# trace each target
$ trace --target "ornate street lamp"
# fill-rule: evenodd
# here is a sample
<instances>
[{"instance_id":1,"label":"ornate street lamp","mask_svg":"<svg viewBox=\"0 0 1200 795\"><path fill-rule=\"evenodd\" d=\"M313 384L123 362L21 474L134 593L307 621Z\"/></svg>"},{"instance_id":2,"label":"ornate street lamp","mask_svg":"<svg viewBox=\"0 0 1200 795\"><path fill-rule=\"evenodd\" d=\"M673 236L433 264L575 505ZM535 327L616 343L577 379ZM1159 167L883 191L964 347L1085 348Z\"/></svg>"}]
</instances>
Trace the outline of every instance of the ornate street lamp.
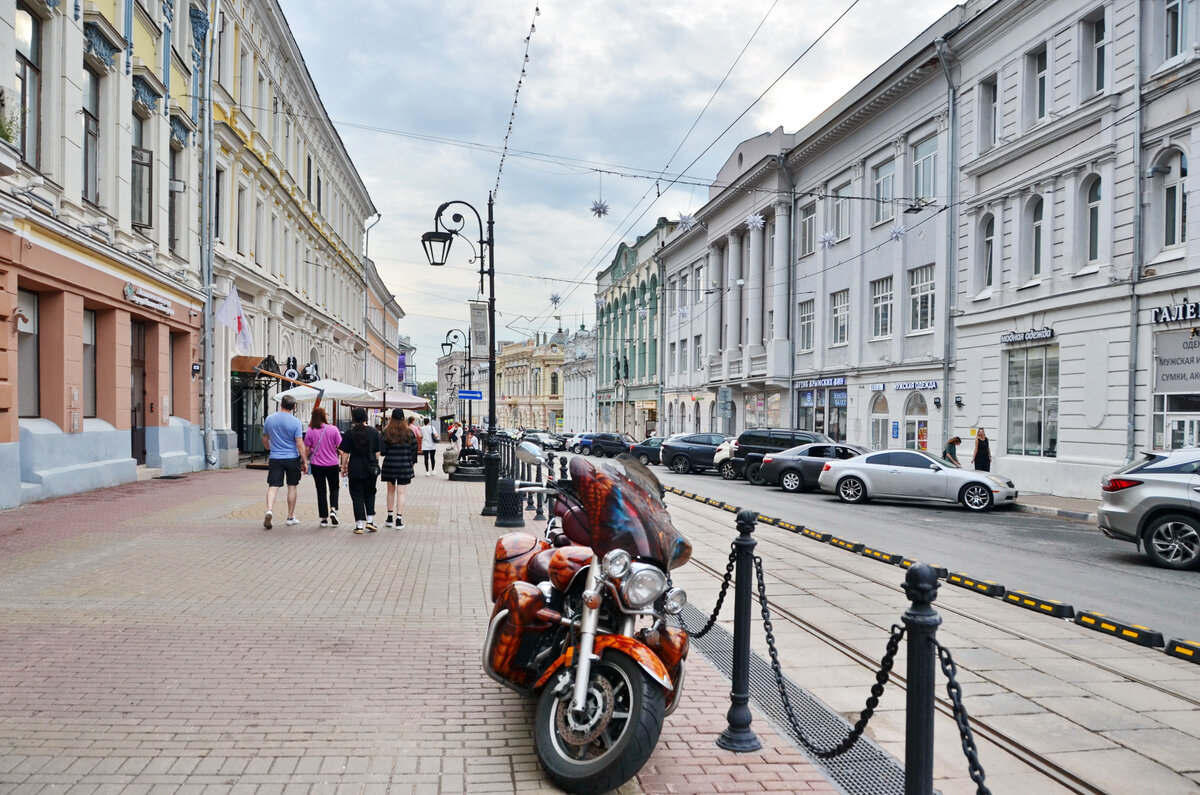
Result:
<instances>
[{"instance_id":1,"label":"ornate street lamp","mask_svg":"<svg viewBox=\"0 0 1200 795\"><path fill-rule=\"evenodd\" d=\"M441 345L444 356L449 356L453 350L456 343L464 345L466 353L466 372L464 381L466 390L472 390L472 352L470 336L460 329L451 329L446 335L446 339ZM466 399L467 429L471 428L473 424L473 401ZM465 430L460 439L460 449L465 448L465 439L466 435Z\"/></svg>"},{"instance_id":2,"label":"ornate street lamp","mask_svg":"<svg viewBox=\"0 0 1200 795\"><path fill-rule=\"evenodd\" d=\"M497 486L500 464L496 427L495 344L494 237L494 194L488 195L486 227L478 211L469 203L459 200L442 203L435 212L434 229L422 235L422 245L431 266L442 266L446 264L453 238L461 232L467 221L460 212L451 213L449 224L442 216L452 205L460 205L470 210L475 216L479 226L479 251L475 257L479 262L480 286L479 293L483 293L483 282L486 275L488 282L488 356L489 366L488 423L484 456L485 500L481 515L494 517L497 512Z\"/></svg>"}]
</instances>

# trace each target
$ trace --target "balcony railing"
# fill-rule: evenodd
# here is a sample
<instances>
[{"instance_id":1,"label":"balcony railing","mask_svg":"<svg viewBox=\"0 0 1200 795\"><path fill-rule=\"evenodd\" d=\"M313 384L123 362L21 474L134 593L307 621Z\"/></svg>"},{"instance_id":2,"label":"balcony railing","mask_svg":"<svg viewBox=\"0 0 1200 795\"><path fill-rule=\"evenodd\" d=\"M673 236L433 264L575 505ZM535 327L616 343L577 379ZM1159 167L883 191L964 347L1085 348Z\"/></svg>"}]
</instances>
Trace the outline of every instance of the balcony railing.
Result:
<instances>
[{"instance_id":1,"label":"balcony railing","mask_svg":"<svg viewBox=\"0 0 1200 795\"><path fill-rule=\"evenodd\" d=\"M750 358L750 376L766 375L767 366L767 353L755 355Z\"/></svg>"}]
</instances>

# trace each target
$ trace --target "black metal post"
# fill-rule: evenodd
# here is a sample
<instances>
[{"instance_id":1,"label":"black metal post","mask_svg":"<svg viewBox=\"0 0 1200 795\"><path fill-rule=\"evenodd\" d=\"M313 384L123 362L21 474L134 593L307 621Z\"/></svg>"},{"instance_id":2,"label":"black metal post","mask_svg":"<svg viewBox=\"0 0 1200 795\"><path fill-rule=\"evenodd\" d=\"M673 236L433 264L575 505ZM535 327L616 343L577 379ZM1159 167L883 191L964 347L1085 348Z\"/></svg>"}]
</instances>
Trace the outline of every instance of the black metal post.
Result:
<instances>
[{"instance_id":1,"label":"black metal post","mask_svg":"<svg viewBox=\"0 0 1200 795\"><path fill-rule=\"evenodd\" d=\"M911 605L901 617L907 631L907 671L905 795L932 795L933 789L935 668L936 657L934 641L941 618L931 605L936 598L939 585L936 571L927 564L918 563L908 569L903 587Z\"/></svg>"},{"instance_id":2,"label":"black metal post","mask_svg":"<svg viewBox=\"0 0 1200 795\"><path fill-rule=\"evenodd\" d=\"M523 464L523 478L526 482L532 480L533 468L531 464ZM528 492L525 507L526 512L534 510L534 495Z\"/></svg>"},{"instance_id":3,"label":"black metal post","mask_svg":"<svg viewBox=\"0 0 1200 795\"><path fill-rule=\"evenodd\" d=\"M560 479L565 481L569 479L568 462L565 453L560 459Z\"/></svg>"},{"instance_id":4,"label":"black metal post","mask_svg":"<svg viewBox=\"0 0 1200 795\"><path fill-rule=\"evenodd\" d=\"M752 535L758 516L757 512L745 509L738 511L736 522L739 536L734 543L737 553L736 565L731 705L727 715L728 725L716 742L720 748L737 752L747 752L762 749L762 744L751 728L752 714L749 708L749 670L752 594L753 586L753 556L756 543Z\"/></svg>"},{"instance_id":5,"label":"black metal post","mask_svg":"<svg viewBox=\"0 0 1200 795\"><path fill-rule=\"evenodd\" d=\"M489 192L487 211L487 233L489 290L488 309L489 335L489 425L484 463L485 473L485 504L481 515L496 515L497 485L499 470L499 456L496 446L497 442L496 411L496 352L494 240L493 236L494 218L494 193Z\"/></svg>"},{"instance_id":6,"label":"black metal post","mask_svg":"<svg viewBox=\"0 0 1200 795\"><path fill-rule=\"evenodd\" d=\"M544 505L544 495L539 492L536 496L536 507L535 520L545 520ZM536 481L543 484L543 467L540 462L536 467Z\"/></svg>"}]
</instances>

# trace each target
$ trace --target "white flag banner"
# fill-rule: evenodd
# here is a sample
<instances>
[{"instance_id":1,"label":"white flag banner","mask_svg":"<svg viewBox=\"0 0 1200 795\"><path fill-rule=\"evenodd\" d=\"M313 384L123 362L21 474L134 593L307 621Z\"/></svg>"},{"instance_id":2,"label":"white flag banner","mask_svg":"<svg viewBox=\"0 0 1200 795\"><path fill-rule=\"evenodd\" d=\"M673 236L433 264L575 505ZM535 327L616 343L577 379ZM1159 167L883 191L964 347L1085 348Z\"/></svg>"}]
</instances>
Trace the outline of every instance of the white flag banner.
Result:
<instances>
[{"instance_id":1,"label":"white flag banner","mask_svg":"<svg viewBox=\"0 0 1200 795\"><path fill-rule=\"evenodd\" d=\"M488 303L484 301L469 301L470 323L472 354L472 358L488 359L489 349L489 341Z\"/></svg>"},{"instance_id":2,"label":"white flag banner","mask_svg":"<svg viewBox=\"0 0 1200 795\"><path fill-rule=\"evenodd\" d=\"M253 348L253 340L249 323L242 308L238 291L234 287L223 301L215 316L217 320L234 331L236 335L235 346L239 354L245 355L250 354Z\"/></svg>"}]
</instances>

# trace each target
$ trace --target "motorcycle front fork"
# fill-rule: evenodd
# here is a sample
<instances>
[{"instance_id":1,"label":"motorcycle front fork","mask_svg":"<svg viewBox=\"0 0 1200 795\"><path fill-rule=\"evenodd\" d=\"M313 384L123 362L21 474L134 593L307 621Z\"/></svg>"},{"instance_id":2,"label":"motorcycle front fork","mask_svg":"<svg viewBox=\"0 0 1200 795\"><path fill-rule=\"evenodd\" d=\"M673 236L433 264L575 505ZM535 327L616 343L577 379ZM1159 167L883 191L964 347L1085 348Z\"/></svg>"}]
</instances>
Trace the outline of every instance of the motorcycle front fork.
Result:
<instances>
[{"instance_id":1,"label":"motorcycle front fork","mask_svg":"<svg viewBox=\"0 0 1200 795\"><path fill-rule=\"evenodd\" d=\"M584 712L588 688L591 662L596 658L594 654L594 645L600 612L599 607L592 607L587 604L594 600L599 576L600 559L594 555L588 570L584 593L584 604L581 619L579 651L577 656L571 708L574 713Z\"/></svg>"}]
</instances>

